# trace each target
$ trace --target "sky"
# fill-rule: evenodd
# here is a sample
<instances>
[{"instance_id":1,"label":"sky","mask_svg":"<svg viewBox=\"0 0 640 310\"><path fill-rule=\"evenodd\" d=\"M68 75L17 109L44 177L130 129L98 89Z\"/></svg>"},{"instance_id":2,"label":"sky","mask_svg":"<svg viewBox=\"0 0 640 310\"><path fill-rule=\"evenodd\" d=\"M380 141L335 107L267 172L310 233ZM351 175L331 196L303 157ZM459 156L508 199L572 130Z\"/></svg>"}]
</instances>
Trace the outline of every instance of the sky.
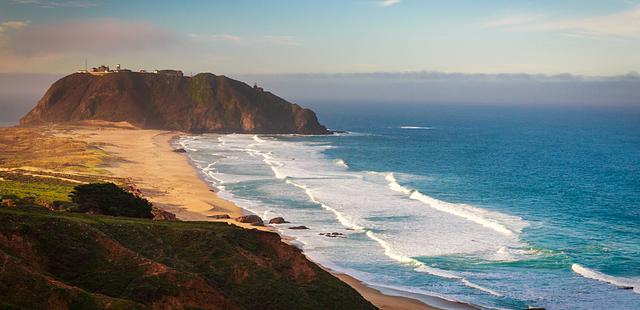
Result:
<instances>
[{"instance_id":1,"label":"sky","mask_svg":"<svg viewBox=\"0 0 640 310\"><path fill-rule=\"evenodd\" d=\"M522 103L640 104L640 0L466 0L446 1L424 0L306 0L234 1L54 0L0 0L0 82L0 108L18 115L42 95L50 82L85 66L85 58L89 66L122 64L125 68L150 70L167 68L183 70L187 75L204 72L226 75L252 84L256 82L286 99L296 101L367 101Z\"/></svg>"},{"instance_id":2,"label":"sky","mask_svg":"<svg viewBox=\"0 0 640 310\"><path fill-rule=\"evenodd\" d=\"M131 68L175 67L188 72L210 71L228 74L329 73L429 71L468 73L512 73L555 74L566 73L596 76L618 75L640 70L640 0L538 0L534 1L472 0L443 1L421 0L364 0L216 1L2 0L0 6L0 72L63 73L83 67L85 57L91 65L120 63Z\"/></svg>"}]
</instances>

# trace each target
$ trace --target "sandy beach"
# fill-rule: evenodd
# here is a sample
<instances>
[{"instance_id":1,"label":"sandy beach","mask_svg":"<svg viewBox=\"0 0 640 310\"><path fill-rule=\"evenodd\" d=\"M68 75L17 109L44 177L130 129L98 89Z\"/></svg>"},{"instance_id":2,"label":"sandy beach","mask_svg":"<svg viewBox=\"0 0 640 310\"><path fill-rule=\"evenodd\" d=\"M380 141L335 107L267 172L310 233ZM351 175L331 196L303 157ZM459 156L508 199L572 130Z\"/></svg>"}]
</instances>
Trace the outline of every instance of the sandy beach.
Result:
<instances>
[{"instance_id":1,"label":"sandy beach","mask_svg":"<svg viewBox=\"0 0 640 310\"><path fill-rule=\"evenodd\" d=\"M130 179L137 185L145 197L155 205L175 214L180 220L197 221L224 221L247 228L257 228L247 224L243 224L230 220L216 220L207 216L227 214L232 218L245 214L244 210L229 201L219 198L214 191L198 174L185 155L174 151L171 141L182 133L173 131L131 129L124 126L93 126L91 127L75 127L64 134L81 140L99 145L101 149L118 158L104 168L115 176ZM357 290L360 294L379 308L387 310L428 309L437 309L412 298L385 295L378 291L347 275L333 273L337 277ZM261 229L276 231L267 226Z\"/></svg>"}]
</instances>

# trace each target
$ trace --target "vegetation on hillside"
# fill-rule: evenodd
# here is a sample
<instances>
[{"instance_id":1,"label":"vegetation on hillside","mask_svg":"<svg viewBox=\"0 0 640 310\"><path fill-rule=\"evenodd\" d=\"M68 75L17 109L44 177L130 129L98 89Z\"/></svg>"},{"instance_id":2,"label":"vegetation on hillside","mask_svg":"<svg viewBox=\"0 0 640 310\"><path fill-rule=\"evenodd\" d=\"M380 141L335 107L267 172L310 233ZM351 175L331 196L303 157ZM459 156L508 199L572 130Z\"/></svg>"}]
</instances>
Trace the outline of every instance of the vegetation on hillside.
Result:
<instances>
[{"instance_id":1,"label":"vegetation on hillside","mask_svg":"<svg viewBox=\"0 0 640 310\"><path fill-rule=\"evenodd\" d=\"M0 129L0 167L7 168L21 168L26 167L42 169L51 172L63 173L70 172L96 174L107 174L102 167L106 160L112 159L109 155L94 145L69 137L64 136L63 131L55 131L46 127L30 128L9 127Z\"/></svg>"},{"instance_id":2,"label":"vegetation on hillside","mask_svg":"<svg viewBox=\"0 0 640 310\"><path fill-rule=\"evenodd\" d=\"M84 213L98 214L116 216L122 216L140 218L153 218L151 211L152 205L148 200L136 196L112 183L91 183L76 186L69 195L71 201L78 205L73 211Z\"/></svg>"},{"instance_id":3,"label":"vegetation on hillside","mask_svg":"<svg viewBox=\"0 0 640 310\"><path fill-rule=\"evenodd\" d=\"M19 198L30 198L44 205L59 201L70 201L69 194L75 186L82 184L109 181L123 186L125 180L111 176L102 168L108 160L115 159L103 151L96 145L87 143L79 140L64 136L65 128L55 127L20 128L16 127L0 128L0 195L15 195Z\"/></svg>"},{"instance_id":4,"label":"vegetation on hillside","mask_svg":"<svg viewBox=\"0 0 640 310\"><path fill-rule=\"evenodd\" d=\"M372 309L375 308L350 287L309 261L295 248L281 242L279 236L272 233L243 229L223 223L158 221L63 212L54 212L32 208L0 207L0 259L3 263L0 269L0 308L69 308L86 309L101 308L124 309L164 308L255 309Z\"/></svg>"}]
</instances>

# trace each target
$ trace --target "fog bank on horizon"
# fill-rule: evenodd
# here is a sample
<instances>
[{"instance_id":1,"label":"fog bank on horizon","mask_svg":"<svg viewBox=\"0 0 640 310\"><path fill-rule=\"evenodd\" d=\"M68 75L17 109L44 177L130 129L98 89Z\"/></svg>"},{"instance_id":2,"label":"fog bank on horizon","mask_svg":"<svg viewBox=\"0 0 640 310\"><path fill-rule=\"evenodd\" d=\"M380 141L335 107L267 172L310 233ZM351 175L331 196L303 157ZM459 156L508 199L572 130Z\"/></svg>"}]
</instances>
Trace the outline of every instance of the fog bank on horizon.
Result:
<instances>
[{"instance_id":1,"label":"fog bank on horizon","mask_svg":"<svg viewBox=\"0 0 640 310\"><path fill-rule=\"evenodd\" d=\"M399 104L403 103L442 104L532 105L640 105L640 75L633 73L626 75L603 77L589 77L570 75L491 74L466 74L431 72L382 73L320 74L235 75L227 75L251 85L257 82L259 86L279 96L302 105L312 102L316 105L321 102L346 104L355 103ZM51 74L0 74L0 122L16 122L34 106L51 84L63 76Z\"/></svg>"},{"instance_id":2,"label":"fog bank on horizon","mask_svg":"<svg viewBox=\"0 0 640 310\"><path fill-rule=\"evenodd\" d=\"M566 74L558 75L512 74L474 74L431 72L409 72L403 73L381 72L375 73L322 74L245 75L239 75L234 77L251 84L255 82L266 89L284 97L301 103L305 101L403 103L446 104L527 105L551 104L556 105L640 105L640 75L633 73L625 75L602 77L591 77Z\"/></svg>"}]
</instances>

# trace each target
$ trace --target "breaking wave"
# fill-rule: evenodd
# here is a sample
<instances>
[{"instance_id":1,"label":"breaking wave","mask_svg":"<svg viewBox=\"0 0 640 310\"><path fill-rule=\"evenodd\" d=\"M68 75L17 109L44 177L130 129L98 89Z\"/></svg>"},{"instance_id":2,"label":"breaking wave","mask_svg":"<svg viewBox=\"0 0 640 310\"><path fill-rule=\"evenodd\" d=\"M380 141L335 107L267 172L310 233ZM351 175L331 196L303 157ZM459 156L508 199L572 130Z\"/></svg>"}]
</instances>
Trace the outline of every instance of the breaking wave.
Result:
<instances>
[{"instance_id":1,"label":"breaking wave","mask_svg":"<svg viewBox=\"0 0 640 310\"><path fill-rule=\"evenodd\" d=\"M461 283L465 286L496 296L503 296L498 292L472 282L455 272L432 267L412 257L465 254L500 257L498 259L512 260L509 250L518 246L518 233L527 224L519 218L466 205L449 203L426 196L418 191L399 184L393 173L374 173L350 170L348 164L342 159L332 160L324 156L323 151L330 147L326 144L290 142L245 135L218 136L216 145L206 151L224 153L221 157L200 168L203 174L209 177L219 185L247 180L264 180L269 175L303 191L309 201L332 214L339 224L374 241L383 251L385 256L418 272ZM431 240L427 245L420 237L424 230L411 228L398 221L379 222L371 221L370 216L396 216L402 219L403 215L422 227L428 228ZM266 217L271 211L262 207L252 208L252 204L241 200L239 204ZM464 225L466 221L471 222L462 233L450 230L451 225ZM216 168L221 161L224 169L241 169L236 173L220 172ZM402 193L415 202L409 202L392 191ZM423 209L423 204L441 212L431 212ZM255 168L262 172L253 172Z\"/></svg>"},{"instance_id":2,"label":"breaking wave","mask_svg":"<svg viewBox=\"0 0 640 310\"><path fill-rule=\"evenodd\" d=\"M413 258L409 257L397 252L389 243L378 237L373 231L366 231L366 236L377 242L384 250L386 256L401 263L414 267L415 271L429 274L435 276L447 279L458 280L462 282L465 285L472 288L477 289L495 296L502 296L502 294L490 289L471 282L464 278L449 271L431 267Z\"/></svg>"},{"instance_id":3,"label":"breaking wave","mask_svg":"<svg viewBox=\"0 0 640 310\"><path fill-rule=\"evenodd\" d=\"M578 264L574 263L571 267L572 271L586 278L608 283L617 287L625 289L632 289L636 293L640 294L640 280L636 279L631 279L627 278L610 276L605 274L582 266Z\"/></svg>"},{"instance_id":4,"label":"breaking wave","mask_svg":"<svg viewBox=\"0 0 640 310\"><path fill-rule=\"evenodd\" d=\"M410 198L421 202L434 209L460 217L496 231L505 235L512 236L519 234L522 229L528 225L521 218L479 208L464 204L457 204L445 202L425 195L417 190L400 185L397 181L393 173L387 173L385 178L389 183L388 187L395 191L405 194Z\"/></svg>"},{"instance_id":5,"label":"breaking wave","mask_svg":"<svg viewBox=\"0 0 640 310\"><path fill-rule=\"evenodd\" d=\"M416 129L429 130L434 128L432 127L415 126L401 126L398 128L403 129Z\"/></svg>"},{"instance_id":6,"label":"breaking wave","mask_svg":"<svg viewBox=\"0 0 640 310\"><path fill-rule=\"evenodd\" d=\"M338 159L334 161L336 165L344 168L349 168L348 164L342 159Z\"/></svg>"}]
</instances>

